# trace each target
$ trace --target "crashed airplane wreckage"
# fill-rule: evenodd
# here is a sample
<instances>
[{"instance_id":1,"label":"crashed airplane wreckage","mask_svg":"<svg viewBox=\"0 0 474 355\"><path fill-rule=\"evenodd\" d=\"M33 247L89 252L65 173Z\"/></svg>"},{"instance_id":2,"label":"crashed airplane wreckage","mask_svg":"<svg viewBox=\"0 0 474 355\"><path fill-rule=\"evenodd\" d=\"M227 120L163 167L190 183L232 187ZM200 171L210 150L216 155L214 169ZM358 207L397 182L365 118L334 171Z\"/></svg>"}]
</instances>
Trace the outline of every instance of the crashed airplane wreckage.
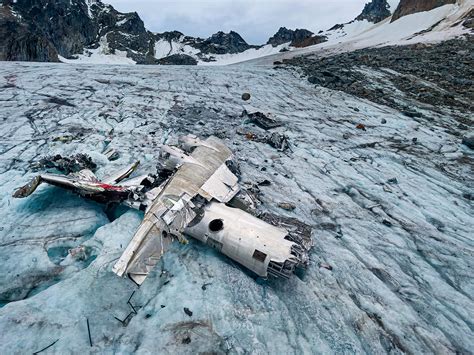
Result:
<instances>
[{"instance_id":1,"label":"crashed airplane wreckage","mask_svg":"<svg viewBox=\"0 0 474 355\"><path fill-rule=\"evenodd\" d=\"M231 150L219 139L213 136L203 141L192 135L180 138L181 148L162 145L160 153L161 172L168 171L168 176L160 180L155 175L146 175L126 180L137 168L139 161L100 182L92 171L86 169L69 175L45 174L38 175L28 184L18 189L13 196L17 198L28 197L43 182L71 190L87 198L104 203L120 203L145 212L144 219L126 249L113 268L113 272L120 276L128 276L140 286L173 241L187 242L186 236L192 237L219 251L262 277L272 276L287 278L298 268L308 266L308 253L312 245L310 227L297 220L266 213L259 218L241 209L231 206L245 206L245 200L238 197L244 194L239 185L237 176L230 170L233 166Z\"/></svg>"}]
</instances>

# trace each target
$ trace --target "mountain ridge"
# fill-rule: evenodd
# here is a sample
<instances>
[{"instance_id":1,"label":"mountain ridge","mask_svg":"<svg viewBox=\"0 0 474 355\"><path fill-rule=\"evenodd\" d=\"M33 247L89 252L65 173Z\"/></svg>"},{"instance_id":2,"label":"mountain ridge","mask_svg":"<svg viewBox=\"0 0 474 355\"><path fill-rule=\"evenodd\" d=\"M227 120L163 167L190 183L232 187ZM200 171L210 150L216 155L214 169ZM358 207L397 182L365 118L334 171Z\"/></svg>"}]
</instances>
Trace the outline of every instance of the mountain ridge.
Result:
<instances>
[{"instance_id":1,"label":"mountain ridge","mask_svg":"<svg viewBox=\"0 0 474 355\"><path fill-rule=\"evenodd\" d=\"M457 0L422 0L423 4L414 5L413 0L371 0L354 20L345 24L337 24L327 31L316 34L306 29L289 29L282 27L263 45L250 45L236 32L225 33L220 31L205 39L186 35L178 31L169 31L161 33L154 33L148 30L137 12L121 13L112 6L99 0L59 0L52 2L45 0L3 0L0 4L0 60L38 61L125 64L175 64L179 65L214 64L229 64L315 45L342 38L351 32L351 28L369 28L369 24L376 24L392 16L391 22L395 22L395 16L403 17L417 12L455 2Z\"/></svg>"}]
</instances>

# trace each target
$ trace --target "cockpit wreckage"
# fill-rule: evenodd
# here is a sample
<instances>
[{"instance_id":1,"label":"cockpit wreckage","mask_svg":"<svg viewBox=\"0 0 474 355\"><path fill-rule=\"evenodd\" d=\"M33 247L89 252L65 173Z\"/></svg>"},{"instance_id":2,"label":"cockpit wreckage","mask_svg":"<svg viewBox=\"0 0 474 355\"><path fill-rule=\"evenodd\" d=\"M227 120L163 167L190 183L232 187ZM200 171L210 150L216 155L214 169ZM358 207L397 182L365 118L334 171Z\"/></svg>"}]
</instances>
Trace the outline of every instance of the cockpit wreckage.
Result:
<instances>
[{"instance_id":1,"label":"cockpit wreckage","mask_svg":"<svg viewBox=\"0 0 474 355\"><path fill-rule=\"evenodd\" d=\"M235 172L232 151L219 139L212 136L203 141L192 135L180 138L180 146L161 146L158 175L146 175L128 179L138 166L138 162L100 181L91 170L86 169L67 175L43 173L37 176L28 184L18 189L12 196L22 198L31 195L42 182L68 189L84 197L103 203L120 203L145 212L143 221L123 253L112 269L118 276L127 276L140 286L173 241L187 242L186 236L194 238L217 250L262 277L271 276L289 278L296 268L307 267L309 260L308 253L312 246L311 228L298 220L266 213L257 216L244 210L251 196L240 187Z\"/></svg>"}]
</instances>

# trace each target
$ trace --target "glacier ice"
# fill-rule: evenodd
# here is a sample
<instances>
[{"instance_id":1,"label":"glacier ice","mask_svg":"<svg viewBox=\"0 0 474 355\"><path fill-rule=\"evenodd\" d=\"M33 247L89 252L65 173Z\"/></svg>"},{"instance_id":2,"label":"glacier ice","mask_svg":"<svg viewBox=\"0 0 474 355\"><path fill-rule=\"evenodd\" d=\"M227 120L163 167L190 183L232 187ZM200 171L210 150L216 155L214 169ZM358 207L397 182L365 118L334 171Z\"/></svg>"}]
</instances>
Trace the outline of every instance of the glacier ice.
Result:
<instances>
[{"instance_id":1,"label":"glacier ice","mask_svg":"<svg viewBox=\"0 0 474 355\"><path fill-rule=\"evenodd\" d=\"M432 121L414 120L394 110L338 92L312 86L293 72L259 67L223 67L216 68L84 66L29 63L2 63L0 70L1 153L0 166L0 257L2 269L0 276L0 353L35 352L55 342L45 353L103 352L108 353L303 353L470 352L473 347L473 265L472 152L445 126L457 123L447 114L424 109ZM98 165L98 178L136 160L142 161L141 172L154 170L157 145L172 142L187 132L204 136L215 134L225 139L240 161L243 182L271 181L270 185L261 187L262 210L299 218L312 225L315 246L311 254L311 264L306 273L287 281L258 279L224 257L192 240L186 247L175 243L140 289L110 271L142 219L140 212L123 210L109 213L104 207L54 187L42 186L27 200L11 199L11 193L34 175L29 165L45 155L88 153ZM243 122L241 93L251 92L251 105L280 119L285 125L274 130L287 136L292 148L282 153L264 143L249 140L236 130L259 130ZM110 162L104 153L110 147L121 153L118 159ZM84 257L73 258L67 250L84 246ZM293 203L296 207L292 212L279 209L279 203ZM86 318L89 322L93 347L89 345ZM366 132L354 128L363 122Z\"/></svg>"}]
</instances>

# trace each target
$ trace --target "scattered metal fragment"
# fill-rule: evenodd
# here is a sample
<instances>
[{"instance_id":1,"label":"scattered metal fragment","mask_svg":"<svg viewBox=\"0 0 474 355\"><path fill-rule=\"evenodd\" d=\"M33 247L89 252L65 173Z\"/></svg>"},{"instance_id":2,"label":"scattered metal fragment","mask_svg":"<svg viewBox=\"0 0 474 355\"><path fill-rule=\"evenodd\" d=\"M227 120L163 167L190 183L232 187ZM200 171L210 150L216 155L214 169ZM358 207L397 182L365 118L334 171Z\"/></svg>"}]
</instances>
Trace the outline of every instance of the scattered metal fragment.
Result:
<instances>
[{"instance_id":1,"label":"scattered metal fragment","mask_svg":"<svg viewBox=\"0 0 474 355\"><path fill-rule=\"evenodd\" d=\"M109 147L102 153L106 156L109 161L113 161L117 160L120 156L119 152L118 152L114 149L110 147Z\"/></svg>"},{"instance_id":2,"label":"scattered metal fragment","mask_svg":"<svg viewBox=\"0 0 474 355\"><path fill-rule=\"evenodd\" d=\"M281 202L278 204L278 208L279 207L285 210L289 211L293 211L296 207L294 204L286 202Z\"/></svg>"},{"instance_id":3,"label":"scattered metal fragment","mask_svg":"<svg viewBox=\"0 0 474 355\"><path fill-rule=\"evenodd\" d=\"M42 349L38 351L33 353L33 355L39 354L40 353L48 349L54 345L60 340L58 339L56 340L49 345Z\"/></svg>"},{"instance_id":4,"label":"scattered metal fragment","mask_svg":"<svg viewBox=\"0 0 474 355\"><path fill-rule=\"evenodd\" d=\"M241 174L240 167L239 163L234 159L231 159L226 161L226 165L232 173L238 177L240 177Z\"/></svg>"},{"instance_id":5,"label":"scattered metal fragment","mask_svg":"<svg viewBox=\"0 0 474 355\"><path fill-rule=\"evenodd\" d=\"M130 312L125 318L125 319L122 320L115 316L114 317L115 319L121 323L123 327L126 327L132 318L135 314L134 312Z\"/></svg>"},{"instance_id":6,"label":"scattered metal fragment","mask_svg":"<svg viewBox=\"0 0 474 355\"><path fill-rule=\"evenodd\" d=\"M91 335L89 321L87 317L86 319L88 334L89 342L91 348L93 346L92 341Z\"/></svg>"},{"instance_id":7,"label":"scattered metal fragment","mask_svg":"<svg viewBox=\"0 0 474 355\"><path fill-rule=\"evenodd\" d=\"M266 134L262 134L251 132L245 132L239 131L236 133L240 134L245 135L246 139L249 140L259 142L266 143L280 151L286 151L289 147L289 141L287 135L276 132L271 133L270 135Z\"/></svg>"},{"instance_id":8,"label":"scattered metal fragment","mask_svg":"<svg viewBox=\"0 0 474 355\"><path fill-rule=\"evenodd\" d=\"M82 261L86 260L87 256L86 247L81 245L79 246L68 250L68 254L75 260Z\"/></svg>"},{"instance_id":9,"label":"scattered metal fragment","mask_svg":"<svg viewBox=\"0 0 474 355\"><path fill-rule=\"evenodd\" d=\"M68 189L90 199L105 203L122 203L130 207L145 211L144 219L127 247L112 269L118 276L127 276L140 286L174 240L184 244L188 242L186 237L192 237L224 254L264 278L270 275L288 279L296 268L307 266L308 254L310 246L305 239L292 237L292 231L281 225L273 225L255 216L255 208L258 204L259 187L253 183L242 190L236 175L229 167L233 157L231 150L219 139L212 136L202 141L195 136L188 136L180 139L181 147L161 146L158 176L150 174L128 179L137 168L139 161L99 181L91 170L86 169L68 175L40 174L29 183L15 191L13 196L19 198L28 196L33 193L40 183L44 182ZM123 321L117 318L124 325L137 311L131 300L133 293L128 302L132 311ZM280 207L289 210L294 210L296 205L281 202ZM237 206L240 198L240 206L233 208L226 204Z\"/></svg>"},{"instance_id":10,"label":"scattered metal fragment","mask_svg":"<svg viewBox=\"0 0 474 355\"><path fill-rule=\"evenodd\" d=\"M201 288L202 288L203 292L204 291L208 288L206 287L212 285L212 283L206 283L204 284L203 284Z\"/></svg>"},{"instance_id":11,"label":"scattered metal fragment","mask_svg":"<svg viewBox=\"0 0 474 355\"><path fill-rule=\"evenodd\" d=\"M183 309L186 315L188 315L190 318L193 314L193 313L189 308L185 307L183 308L185 309Z\"/></svg>"},{"instance_id":12,"label":"scattered metal fragment","mask_svg":"<svg viewBox=\"0 0 474 355\"><path fill-rule=\"evenodd\" d=\"M259 186L269 186L271 185L271 181L270 181L266 179L260 181L256 184Z\"/></svg>"},{"instance_id":13,"label":"scattered metal fragment","mask_svg":"<svg viewBox=\"0 0 474 355\"><path fill-rule=\"evenodd\" d=\"M364 124L360 123L356 126L356 128L361 130L366 131L366 126Z\"/></svg>"},{"instance_id":14,"label":"scattered metal fragment","mask_svg":"<svg viewBox=\"0 0 474 355\"><path fill-rule=\"evenodd\" d=\"M91 157L86 154L77 154L70 157L64 157L58 154L53 156L47 156L42 158L37 162L30 165L33 170L55 169L65 174L76 173L84 169L88 169L94 171L98 166L93 162Z\"/></svg>"},{"instance_id":15,"label":"scattered metal fragment","mask_svg":"<svg viewBox=\"0 0 474 355\"><path fill-rule=\"evenodd\" d=\"M324 268L331 271L333 270L333 267L331 265L324 263L319 263L319 267L322 268Z\"/></svg>"},{"instance_id":16,"label":"scattered metal fragment","mask_svg":"<svg viewBox=\"0 0 474 355\"><path fill-rule=\"evenodd\" d=\"M47 100L47 102L55 104L62 106L76 107L76 105L64 99L58 97L52 96L50 96Z\"/></svg>"},{"instance_id":17,"label":"scattered metal fragment","mask_svg":"<svg viewBox=\"0 0 474 355\"><path fill-rule=\"evenodd\" d=\"M73 139L74 141L74 137L70 135L66 135L62 136L54 137L53 142L58 142L67 143L72 141Z\"/></svg>"},{"instance_id":18,"label":"scattered metal fragment","mask_svg":"<svg viewBox=\"0 0 474 355\"><path fill-rule=\"evenodd\" d=\"M133 291L127 302L127 303L132 309L132 314L133 312L136 316L137 312L134 306L131 302L131 300L135 293L135 291Z\"/></svg>"},{"instance_id":19,"label":"scattered metal fragment","mask_svg":"<svg viewBox=\"0 0 474 355\"><path fill-rule=\"evenodd\" d=\"M284 151L289 148L289 145L288 138L286 135L275 132L274 132L268 137L266 137L266 143L267 143L274 148L278 149L276 150Z\"/></svg>"},{"instance_id":20,"label":"scattered metal fragment","mask_svg":"<svg viewBox=\"0 0 474 355\"><path fill-rule=\"evenodd\" d=\"M265 130L267 130L278 127L282 126L283 124L282 122L274 118L269 114L265 114L259 111L254 112L250 113L246 110L244 110L241 115L241 116L246 118L245 123L252 123Z\"/></svg>"}]
</instances>

